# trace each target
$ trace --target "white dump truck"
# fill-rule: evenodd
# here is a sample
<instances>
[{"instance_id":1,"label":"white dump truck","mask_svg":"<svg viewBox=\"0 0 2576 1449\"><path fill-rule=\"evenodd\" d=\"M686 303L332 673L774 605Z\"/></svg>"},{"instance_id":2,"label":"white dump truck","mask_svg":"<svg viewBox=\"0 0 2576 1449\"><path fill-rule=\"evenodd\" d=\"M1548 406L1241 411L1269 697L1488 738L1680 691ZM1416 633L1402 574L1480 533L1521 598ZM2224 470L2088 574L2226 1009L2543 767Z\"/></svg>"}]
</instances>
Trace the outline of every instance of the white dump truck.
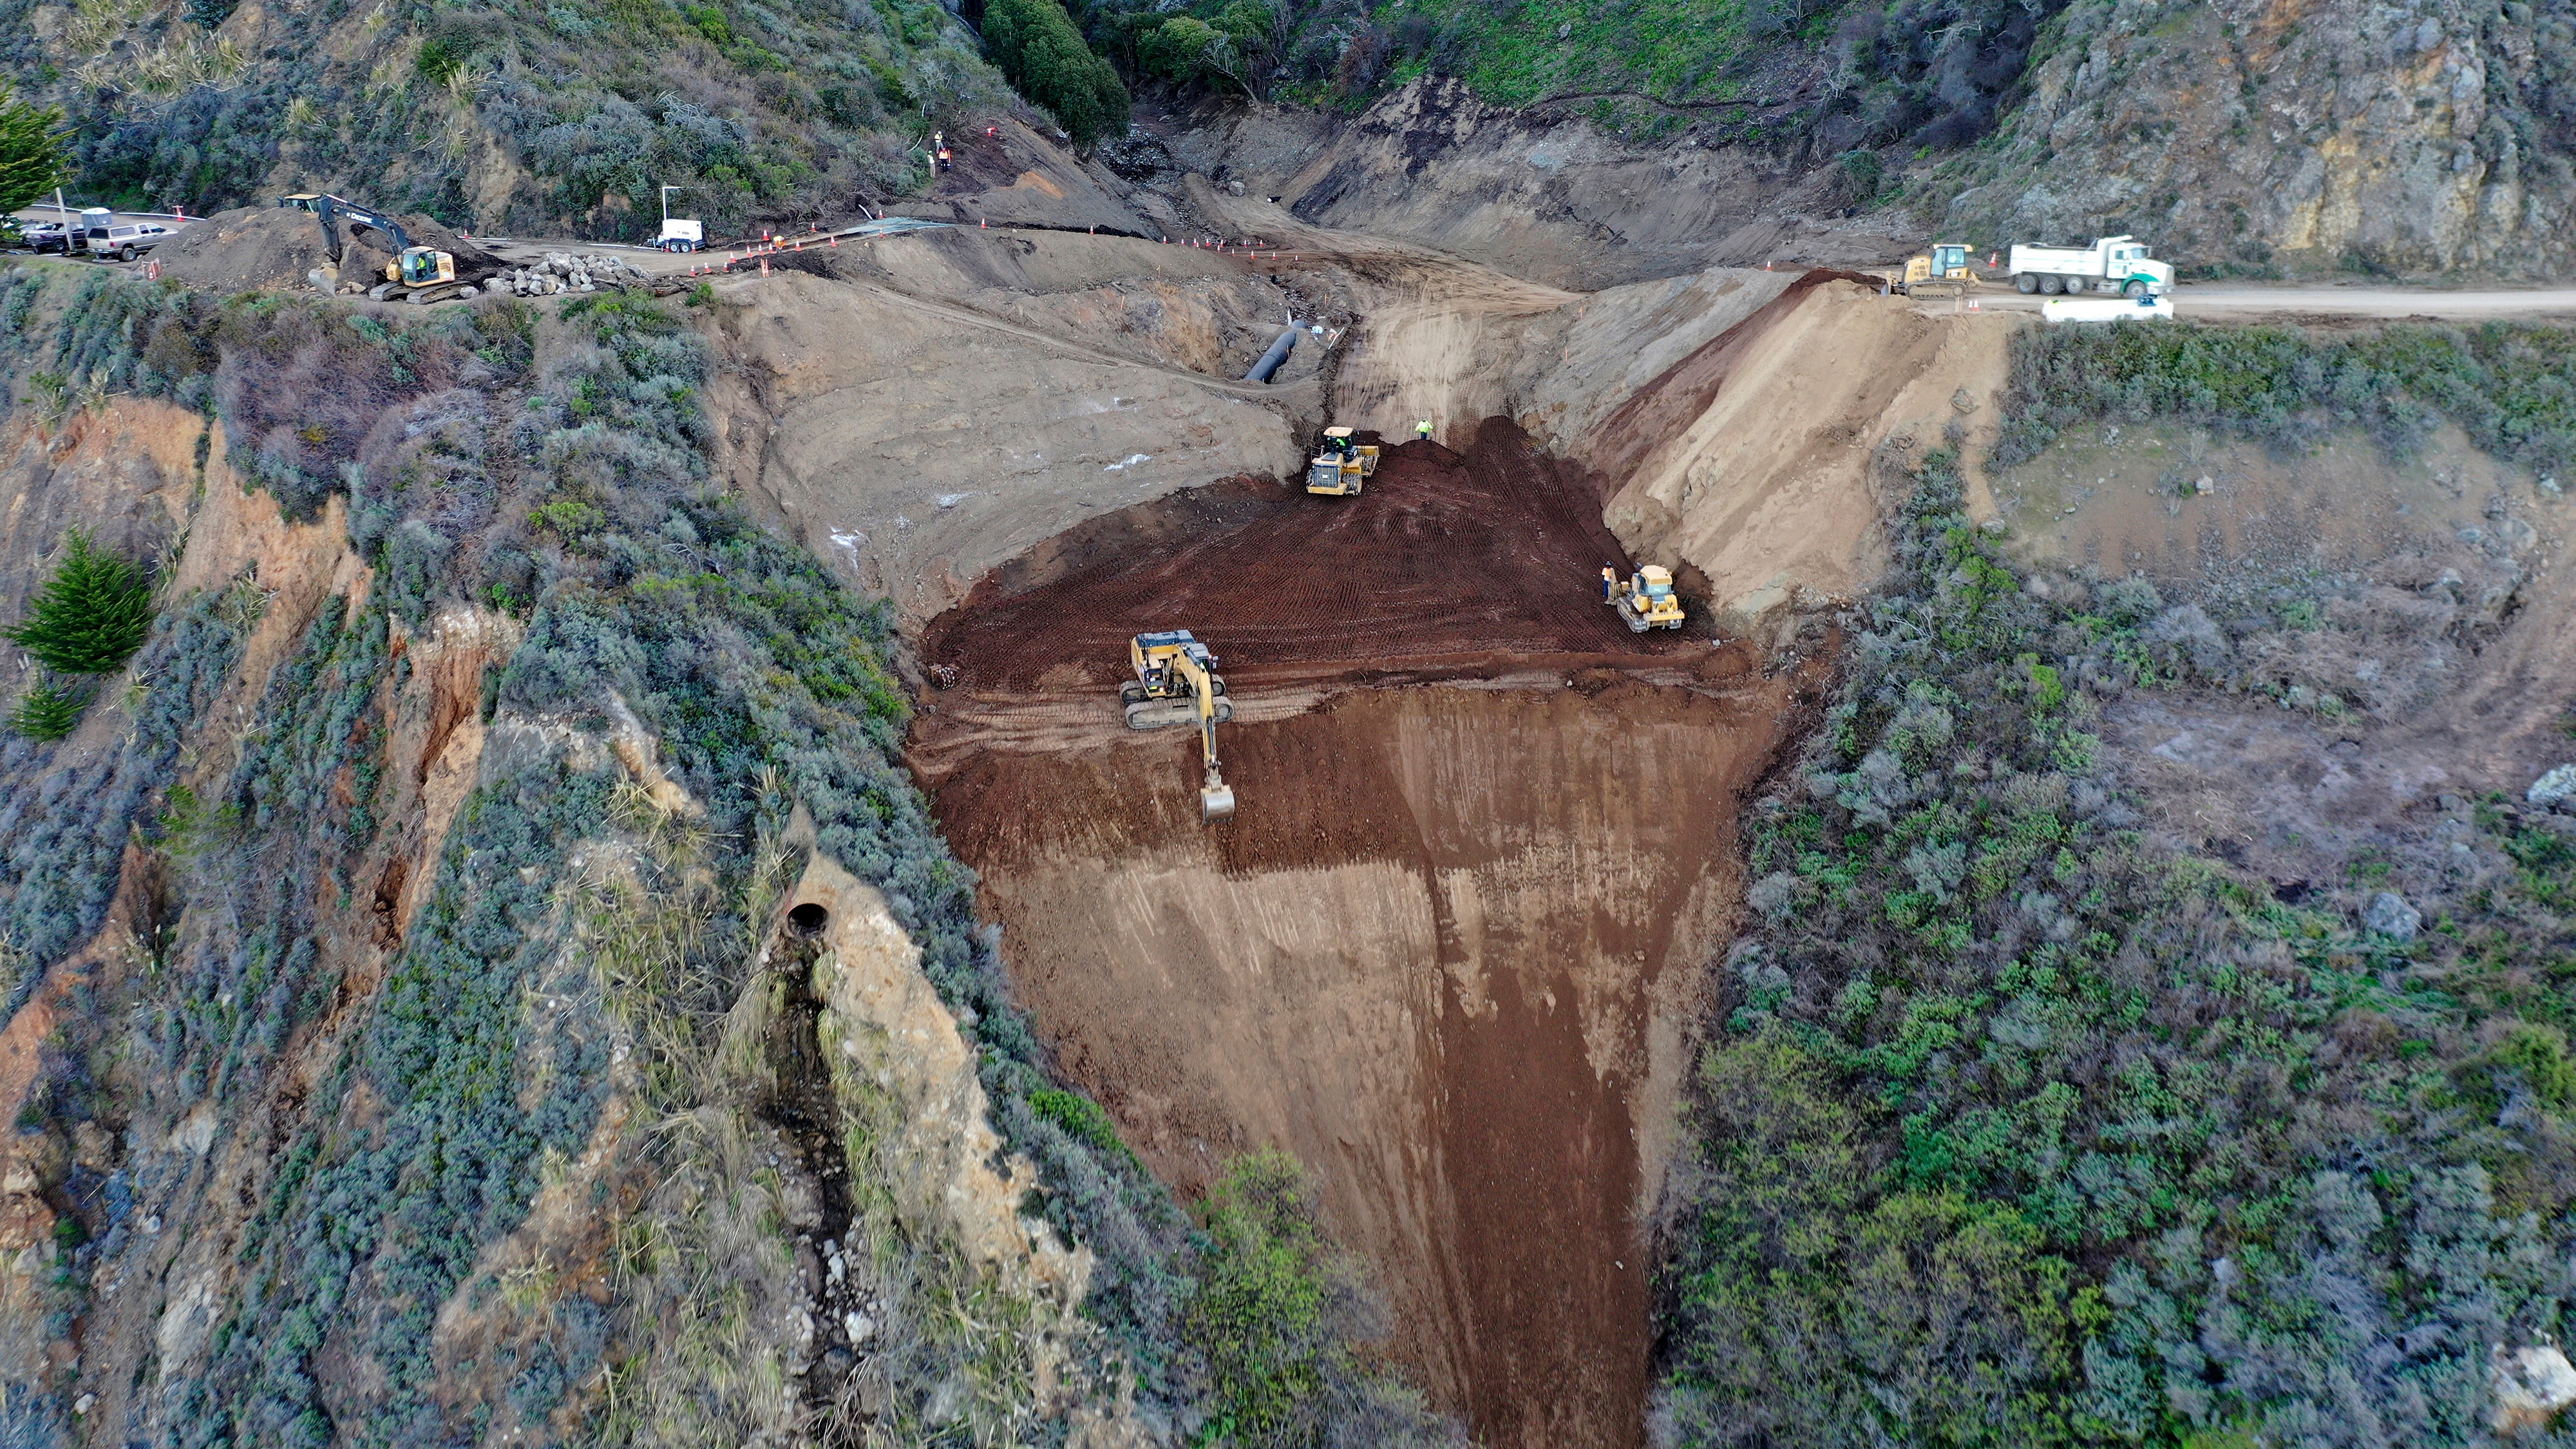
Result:
<instances>
[{"instance_id":1,"label":"white dump truck","mask_svg":"<svg viewBox=\"0 0 2576 1449\"><path fill-rule=\"evenodd\" d=\"M2017 291L2024 294L2067 295L2110 292L2132 297L2165 295L2173 286L2173 270L2170 264L2152 259L2146 246L2129 235L2099 238L2086 248L2016 245L2011 248L2008 269Z\"/></svg>"}]
</instances>

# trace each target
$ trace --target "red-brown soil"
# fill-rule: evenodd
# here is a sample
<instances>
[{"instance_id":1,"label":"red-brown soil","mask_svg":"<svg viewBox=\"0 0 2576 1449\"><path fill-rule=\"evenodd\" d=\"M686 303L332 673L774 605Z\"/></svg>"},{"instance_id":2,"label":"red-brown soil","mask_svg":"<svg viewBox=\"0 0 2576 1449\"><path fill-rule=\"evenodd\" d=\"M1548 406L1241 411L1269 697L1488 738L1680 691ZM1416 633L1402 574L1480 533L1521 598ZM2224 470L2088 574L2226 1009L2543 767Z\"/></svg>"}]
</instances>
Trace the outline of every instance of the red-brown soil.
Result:
<instances>
[{"instance_id":1,"label":"red-brown soil","mask_svg":"<svg viewBox=\"0 0 2576 1449\"><path fill-rule=\"evenodd\" d=\"M1433 1398L1494 1446L1631 1446L1642 1443L1650 1358L1643 1219L1659 1192L1694 1023L1738 898L1733 801L1773 758L1807 677L1765 677L1751 649L1713 646L1704 628L1633 636L1599 600L1599 566L1626 567L1590 483L1494 419L1463 455L1422 443L1392 449L1364 495L1340 500L1247 481L1144 504L1059 536L1005 568L924 632L924 661L958 671L954 687L928 695L911 747L952 845L981 875L1018 994L1067 1075L1100 1098L1155 1172L1191 1199L1238 1153L1284 1145L1314 1173L1329 1228L1365 1258L1394 1315L1387 1351ZM1190 627L1222 654L1238 714L1219 739L1240 812L1215 828L1199 824L1195 736L1125 731L1112 694L1134 631Z\"/></svg>"},{"instance_id":2,"label":"red-brown soil","mask_svg":"<svg viewBox=\"0 0 2576 1449\"><path fill-rule=\"evenodd\" d=\"M1126 669L1127 640L1139 631L1189 627L1218 652L1233 684L1276 666L1335 665L1361 671L1426 665L1495 653L1599 653L1644 658L1707 651L1705 629L1632 635L1600 598L1600 566L1629 567L1627 555L1600 520L1601 498L1578 471L1546 455L1505 419L1487 420L1463 456L1435 442L1390 447L1364 493L1350 499L1306 495L1301 485L1240 480L1121 512L1067 532L1001 569L923 632L924 661L959 668L965 689L1022 691L1070 684L1069 664L1090 684L1108 686Z\"/></svg>"}]
</instances>

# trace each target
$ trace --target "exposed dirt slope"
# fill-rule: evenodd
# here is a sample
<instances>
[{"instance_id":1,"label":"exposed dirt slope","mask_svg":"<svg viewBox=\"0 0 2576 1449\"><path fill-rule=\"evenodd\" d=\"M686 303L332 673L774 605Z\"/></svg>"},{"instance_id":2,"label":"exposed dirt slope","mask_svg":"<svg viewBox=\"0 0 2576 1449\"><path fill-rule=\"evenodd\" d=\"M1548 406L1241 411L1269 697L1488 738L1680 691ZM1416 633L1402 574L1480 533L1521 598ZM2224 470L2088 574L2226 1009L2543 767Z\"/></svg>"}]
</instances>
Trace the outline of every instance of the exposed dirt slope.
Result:
<instances>
[{"instance_id":1,"label":"exposed dirt slope","mask_svg":"<svg viewBox=\"0 0 2576 1449\"><path fill-rule=\"evenodd\" d=\"M992 136L979 126L949 137L953 168L932 178L926 199L888 208L893 213L958 219L968 224L1024 224L1075 229L1094 228L1134 236L1160 237L1162 230L1109 191L1065 151L1015 118L991 122Z\"/></svg>"},{"instance_id":2,"label":"exposed dirt slope","mask_svg":"<svg viewBox=\"0 0 2576 1449\"><path fill-rule=\"evenodd\" d=\"M1317 1169L1331 1225L1366 1254L1396 1303L1395 1352L1494 1444L1631 1444L1642 1434L1645 1288L1637 1227L1656 1193L1700 967L1732 906L1731 800L1781 738L1797 679L1762 679L1747 648L1711 649L1703 632L1633 636L1599 600L1597 568L1625 561L1586 478L1495 417L1465 453L1413 442L1391 450L1364 494L1344 500L1244 482L1141 505L1060 536L1004 568L922 634L921 656L957 685L928 699L911 744L951 840L983 877L1017 985L1067 1070L1106 1103L1161 1176L1191 1194L1238 1152L1282 1144ZM1197 825L1193 736L1138 736L1120 727L1111 693L1133 631L1191 627L1221 653L1237 715L1219 738L1240 814L1214 830Z\"/></svg>"},{"instance_id":3,"label":"exposed dirt slope","mask_svg":"<svg viewBox=\"0 0 2576 1449\"><path fill-rule=\"evenodd\" d=\"M2135 690L2107 709L2105 737L2124 756L2157 824L2184 842L2261 873L2292 894L2346 884L2346 860L2408 856L2445 799L2520 792L2536 775L2573 755L2562 730L2576 675L2565 644L2576 624L2576 579L2565 565L2571 506L2447 428L2419 456L2395 462L2366 438L2342 435L2307 456L2282 457L2257 444L2220 442L2186 428L2151 424L2084 428L1995 480L1991 506L2045 589L2080 589L2081 579L2143 574L2172 602L2202 607L2234 685L2227 693ZM2444 840L2422 849L2438 866L2450 861Z\"/></svg>"},{"instance_id":4,"label":"exposed dirt slope","mask_svg":"<svg viewBox=\"0 0 2576 1449\"><path fill-rule=\"evenodd\" d=\"M1254 199L1275 196L1301 220L1426 244L1552 285L1593 288L1775 260L1840 265L1883 263L1914 243L1914 220L1891 212L1838 220L1829 176L1809 176L1788 157L1751 147L1704 147L1687 131L1659 145L1636 144L1558 108L1516 111L1485 104L1454 79L1425 78L1381 99L1356 121L1264 106L1155 125L1185 165L1222 181L1241 181Z\"/></svg>"},{"instance_id":5,"label":"exposed dirt slope","mask_svg":"<svg viewBox=\"0 0 2576 1449\"><path fill-rule=\"evenodd\" d=\"M725 440L719 458L745 496L772 506L788 532L873 592L887 594L911 624L961 599L988 568L1096 512L1234 474L1293 472L1314 403L1313 386L1256 387L1193 371L1114 337L1080 343L1043 328L864 281L836 282L794 275L719 281L719 338L728 367L713 399ZM1104 238L1046 236L1030 248L1124 247L1165 254L1179 250ZM1212 340L1221 330L1211 306L1186 330Z\"/></svg>"},{"instance_id":6,"label":"exposed dirt slope","mask_svg":"<svg viewBox=\"0 0 2576 1449\"><path fill-rule=\"evenodd\" d=\"M1007 932L1015 982L1069 1073L1108 1105L1131 1143L1185 1193L1203 1186L1231 1155L1269 1145L1288 1146L1316 1171L1330 1226L1365 1253L1397 1311L1392 1351L1493 1445L1631 1445L1643 1440L1647 1288L1640 1223L1657 1189L1704 962L1734 902L1731 796L1759 773L1779 735L1788 682L1743 675L1710 695L1681 689L1364 691L1283 723L1232 726L1225 745L1244 811L1222 829L1200 828L1184 739L1069 755L986 754L939 790L939 814Z\"/></svg>"}]
</instances>

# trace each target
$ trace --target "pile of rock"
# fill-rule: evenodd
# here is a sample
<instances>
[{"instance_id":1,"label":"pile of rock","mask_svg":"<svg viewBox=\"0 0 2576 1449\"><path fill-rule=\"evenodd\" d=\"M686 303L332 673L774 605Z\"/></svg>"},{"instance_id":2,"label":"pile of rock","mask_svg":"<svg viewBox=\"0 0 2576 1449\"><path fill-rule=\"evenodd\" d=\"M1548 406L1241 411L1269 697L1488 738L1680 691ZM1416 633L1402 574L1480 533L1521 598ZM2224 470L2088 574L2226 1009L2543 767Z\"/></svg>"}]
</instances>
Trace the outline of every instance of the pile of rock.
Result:
<instances>
[{"instance_id":1,"label":"pile of rock","mask_svg":"<svg viewBox=\"0 0 2576 1449\"><path fill-rule=\"evenodd\" d=\"M485 285L493 293L522 296L540 296L571 292L589 293L606 288L641 288L651 285L651 276L621 259L605 255L548 252L536 263L505 270L490 278Z\"/></svg>"}]
</instances>

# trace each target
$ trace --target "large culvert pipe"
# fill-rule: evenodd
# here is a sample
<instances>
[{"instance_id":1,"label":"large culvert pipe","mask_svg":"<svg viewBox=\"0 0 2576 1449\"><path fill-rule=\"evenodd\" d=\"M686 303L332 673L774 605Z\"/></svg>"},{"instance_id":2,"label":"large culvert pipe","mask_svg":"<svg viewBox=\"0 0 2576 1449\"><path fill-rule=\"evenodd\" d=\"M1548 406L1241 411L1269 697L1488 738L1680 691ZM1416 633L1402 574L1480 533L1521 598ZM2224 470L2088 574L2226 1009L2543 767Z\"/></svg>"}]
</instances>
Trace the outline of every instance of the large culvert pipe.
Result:
<instances>
[{"instance_id":1,"label":"large culvert pipe","mask_svg":"<svg viewBox=\"0 0 2576 1449\"><path fill-rule=\"evenodd\" d=\"M1291 353L1300 333L1300 328L1292 323L1282 331L1246 376L1246 380L1266 384Z\"/></svg>"}]
</instances>

